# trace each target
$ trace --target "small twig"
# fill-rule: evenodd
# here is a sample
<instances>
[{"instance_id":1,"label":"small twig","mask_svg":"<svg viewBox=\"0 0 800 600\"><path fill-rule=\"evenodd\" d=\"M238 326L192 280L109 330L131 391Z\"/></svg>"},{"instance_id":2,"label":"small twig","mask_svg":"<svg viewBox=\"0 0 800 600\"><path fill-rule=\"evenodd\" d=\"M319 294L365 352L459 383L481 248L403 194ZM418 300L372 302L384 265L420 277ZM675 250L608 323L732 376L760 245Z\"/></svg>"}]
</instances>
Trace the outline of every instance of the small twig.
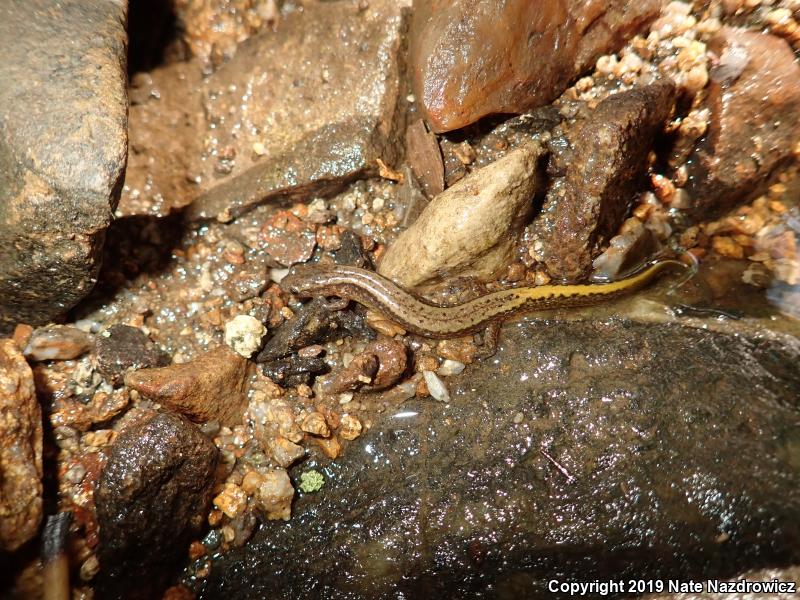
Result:
<instances>
[{"instance_id":1,"label":"small twig","mask_svg":"<svg viewBox=\"0 0 800 600\"><path fill-rule=\"evenodd\" d=\"M566 468L551 456L544 450L540 449L540 453L554 465L566 478L568 483L573 483L576 479Z\"/></svg>"},{"instance_id":2,"label":"small twig","mask_svg":"<svg viewBox=\"0 0 800 600\"><path fill-rule=\"evenodd\" d=\"M70 600L71 596L69 577L69 563L65 547L72 516L71 512L62 512L47 517L42 537L42 545L41 558L43 565L43 600Z\"/></svg>"}]
</instances>

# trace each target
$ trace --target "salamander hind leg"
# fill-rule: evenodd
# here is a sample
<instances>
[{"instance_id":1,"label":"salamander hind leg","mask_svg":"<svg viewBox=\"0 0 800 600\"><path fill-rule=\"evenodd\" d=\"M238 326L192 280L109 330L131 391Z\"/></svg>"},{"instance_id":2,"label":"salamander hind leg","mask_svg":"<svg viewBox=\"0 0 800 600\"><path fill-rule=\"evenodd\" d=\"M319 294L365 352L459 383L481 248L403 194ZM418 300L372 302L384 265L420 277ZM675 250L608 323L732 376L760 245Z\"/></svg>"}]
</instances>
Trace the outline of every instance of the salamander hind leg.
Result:
<instances>
[{"instance_id":1,"label":"salamander hind leg","mask_svg":"<svg viewBox=\"0 0 800 600\"><path fill-rule=\"evenodd\" d=\"M477 358L491 358L496 352L498 347L500 332L502 324L498 321L491 321L480 336L480 342L476 341L476 345L478 348L476 355ZM477 334L475 337L478 338Z\"/></svg>"}]
</instances>

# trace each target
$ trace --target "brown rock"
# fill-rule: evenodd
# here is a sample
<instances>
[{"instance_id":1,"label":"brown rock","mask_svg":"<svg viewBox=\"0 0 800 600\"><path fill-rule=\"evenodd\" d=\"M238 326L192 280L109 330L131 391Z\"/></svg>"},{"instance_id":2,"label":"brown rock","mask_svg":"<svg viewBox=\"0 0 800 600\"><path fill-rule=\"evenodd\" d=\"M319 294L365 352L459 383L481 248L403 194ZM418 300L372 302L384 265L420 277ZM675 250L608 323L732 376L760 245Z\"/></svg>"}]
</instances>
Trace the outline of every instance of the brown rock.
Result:
<instances>
[{"instance_id":1,"label":"brown rock","mask_svg":"<svg viewBox=\"0 0 800 600\"><path fill-rule=\"evenodd\" d=\"M316 246L316 232L313 224L302 221L289 211L281 210L272 215L262 229L261 235L266 253L284 266L291 266L295 264L305 262L311 257Z\"/></svg>"},{"instance_id":2,"label":"brown rock","mask_svg":"<svg viewBox=\"0 0 800 600\"><path fill-rule=\"evenodd\" d=\"M406 134L406 148L408 162L422 189L428 198L434 197L444 190L444 167L441 150L435 135L427 128L423 120L419 119L409 125Z\"/></svg>"},{"instance_id":3,"label":"brown rock","mask_svg":"<svg viewBox=\"0 0 800 600\"><path fill-rule=\"evenodd\" d=\"M404 343L398 340L384 338L369 343L362 352L356 355L348 365L337 373L328 381L324 383L323 388L326 393L340 393L361 388L371 391L375 391L385 389L396 383L405 371L407 365L408 351Z\"/></svg>"},{"instance_id":4,"label":"brown rock","mask_svg":"<svg viewBox=\"0 0 800 600\"><path fill-rule=\"evenodd\" d=\"M378 272L406 288L432 283L442 278L455 275L470 275L487 281L507 265L518 237L533 212L533 197L541 182L539 163L544 151L538 142L530 142L484 168L475 171L432 200L414 224L402 233L387 250L378 268Z\"/></svg>"},{"instance_id":5,"label":"brown rock","mask_svg":"<svg viewBox=\"0 0 800 600\"><path fill-rule=\"evenodd\" d=\"M580 280L588 274L601 245L616 233L624 220L636 193L644 186L649 151L669 116L673 106L674 88L671 84L661 83L638 88L612 96L600 103L590 117L578 123L559 140L552 142L553 155L548 169L554 178L540 214L532 225L544 243L544 261L553 277L571 281Z\"/></svg>"},{"instance_id":6,"label":"brown rock","mask_svg":"<svg viewBox=\"0 0 800 600\"><path fill-rule=\"evenodd\" d=\"M711 111L708 132L688 162L691 168L690 187L697 211L702 214L718 214L756 193L774 171L793 156L800 133L800 68L790 47L785 41L770 34L723 27L709 46L720 56L719 64L711 70L707 101Z\"/></svg>"},{"instance_id":7,"label":"brown rock","mask_svg":"<svg viewBox=\"0 0 800 600\"><path fill-rule=\"evenodd\" d=\"M458 129L492 113L519 113L548 103L559 95L572 80L592 65L600 55L615 51L660 12L659 0L644 0L640 2L584 0L441 0L434 2L415 0L410 51L413 90L423 113L436 133Z\"/></svg>"},{"instance_id":8,"label":"brown rock","mask_svg":"<svg viewBox=\"0 0 800 600\"><path fill-rule=\"evenodd\" d=\"M213 443L183 417L170 413L159 413L124 429L112 447L108 461L95 492L95 500L100 531L99 558L102 566L98 586L99 598L159 598L169 573L168 567L184 557L189 540L200 532L211 497L218 453Z\"/></svg>"},{"instance_id":9,"label":"brown rock","mask_svg":"<svg viewBox=\"0 0 800 600\"><path fill-rule=\"evenodd\" d=\"M188 363L171 365L166 367L142 369L130 372L125 377L125 384L150 399L186 415L195 422L205 422L217 420L226 425L232 426L240 423L246 404L245 392L248 361L225 346L221 346L197 357Z\"/></svg>"},{"instance_id":10,"label":"brown rock","mask_svg":"<svg viewBox=\"0 0 800 600\"><path fill-rule=\"evenodd\" d=\"M99 269L104 235L117 202L127 154L126 37L125 29L127 2L67 0L56 7L44 0L0 2L0 171L0 331L12 330L15 323L44 324L69 309L92 289Z\"/></svg>"},{"instance_id":11,"label":"brown rock","mask_svg":"<svg viewBox=\"0 0 800 600\"><path fill-rule=\"evenodd\" d=\"M1 339L0 344L0 550L13 551L36 535L42 516L42 422L41 411L36 397L32 371L12 339Z\"/></svg>"},{"instance_id":12,"label":"brown rock","mask_svg":"<svg viewBox=\"0 0 800 600\"><path fill-rule=\"evenodd\" d=\"M239 46L235 56L199 84L202 62L192 61L187 75L185 66L171 66L158 74L155 84L145 84L131 111L132 139L140 140L141 153L133 152L131 160L136 179L127 180L120 208L125 215L145 211L161 215L195 200L185 214L194 219L216 218L227 220L266 200L289 196L304 198L341 189L349 180L378 171L377 158L394 165L399 155L397 140L403 116L398 104L401 71L399 57L406 21L404 7L393 0L372 0L364 11L356 0L336 3L315 3L287 15L278 29L251 38ZM163 139L187 159L171 158L162 165L159 160L165 153L154 147ZM163 116L158 110L161 104L169 109ZM181 85L173 84L181 75L185 78Z\"/></svg>"},{"instance_id":13,"label":"brown rock","mask_svg":"<svg viewBox=\"0 0 800 600\"><path fill-rule=\"evenodd\" d=\"M106 379L114 385L121 383L124 373L131 370L162 366L169 364L169 357L157 347L142 330L135 327L117 324L104 331L98 335L96 347L97 369Z\"/></svg>"}]
</instances>

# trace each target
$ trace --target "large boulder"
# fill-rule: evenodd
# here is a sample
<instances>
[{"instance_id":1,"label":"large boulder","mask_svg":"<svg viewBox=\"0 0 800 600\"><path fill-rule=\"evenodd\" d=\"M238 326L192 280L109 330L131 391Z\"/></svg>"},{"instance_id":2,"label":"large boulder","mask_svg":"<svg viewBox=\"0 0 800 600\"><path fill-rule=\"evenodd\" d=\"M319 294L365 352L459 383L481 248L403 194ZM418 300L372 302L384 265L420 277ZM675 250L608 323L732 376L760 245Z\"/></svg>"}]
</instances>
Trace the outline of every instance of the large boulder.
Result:
<instances>
[{"instance_id":1,"label":"large boulder","mask_svg":"<svg viewBox=\"0 0 800 600\"><path fill-rule=\"evenodd\" d=\"M366 6L349 1L316 3L283 18L277 31L254 36L241 45L233 58L204 80L200 78L202 64L171 65L135 82L131 111L131 162L120 207L123 214L166 214L191 202L185 213L191 219L229 219L266 200L289 197L301 198L338 191L355 178L379 173L377 158L392 166L398 159L404 131L401 82L404 33L408 12L404 2L373 0Z\"/></svg>"},{"instance_id":2,"label":"large boulder","mask_svg":"<svg viewBox=\"0 0 800 600\"><path fill-rule=\"evenodd\" d=\"M0 4L0 196L0 330L9 330L15 322L44 323L70 308L92 288L98 271L105 231L118 200L127 153L126 38L125 28L127 3L108 0L66 0L56 6L43 0L10 0Z\"/></svg>"},{"instance_id":3,"label":"large boulder","mask_svg":"<svg viewBox=\"0 0 800 600\"><path fill-rule=\"evenodd\" d=\"M499 355L446 380L452 397L448 404L415 399L396 407L351 445L340 460L327 466L324 490L298 498L290 525L267 523L248 547L228 553L215 564L203 598L275 597L386 598L548 597L547 582L661 578L698 579L730 577L746 569L799 561L800 511L799 415L800 380L798 339L770 333L726 332L675 325L609 321L526 321L504 328Z\"/></svg>"}]
</instances>

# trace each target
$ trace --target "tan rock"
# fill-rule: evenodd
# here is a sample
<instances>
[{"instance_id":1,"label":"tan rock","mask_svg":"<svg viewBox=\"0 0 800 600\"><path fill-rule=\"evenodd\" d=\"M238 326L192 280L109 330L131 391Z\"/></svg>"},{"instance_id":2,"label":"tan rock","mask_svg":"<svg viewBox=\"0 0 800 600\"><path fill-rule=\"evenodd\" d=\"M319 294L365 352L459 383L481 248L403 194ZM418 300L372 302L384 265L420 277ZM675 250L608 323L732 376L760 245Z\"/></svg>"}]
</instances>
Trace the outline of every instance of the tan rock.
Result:
<instances>
[{"instance_id":1,"label":"tan rock","mask_svg":"<svg viewBox=\"0 0 800 600\"><path fill-rule=\"evenodd\" d=\"M245 392L248 361L224 345L197 357L192 361L182 364L174 364L166 367L142 369L127 373L124 380L127 386L138 391L144 396L185 415L195 422L219 421L223 424L232 426L240 423L247 402Z\"/></svg>"},{"instance_id":2,"label":"tan rock","mask_svg":"<svg viewBox=\"0 0 800 600\"><path fill-rule=\"evenodd\" d=\"M317 436L326 437L330 436L330 430L327 424L324 416L320 413L315 411L308 414L302 421L301 428L304 432L310 433Z\"/></svg>"},{"instance_id":3,"label":"tan rock","mask_svg":"<svg viewBox=\"0 0 800 600\"><path fill-rule=\"evenodd\" d=\"M42 423L41 411L36 398L32 371L12 339L1 339L0 344L0 550L13 551L36 535L42 516Z\"/></svg>"},{"instance_id":4,"label":"tan rock","mask_svg":"<svg viewBox=\"0 0 800 600\"><path fill-rule=\"evenodd\" d=\"M387 250L377 271L404 287L414 287L454 275L471 275L483 280L489 280L509 262L517 237L527 223L533 210L532 198L540 184L540 160L544 151L538 143L532 142L509 153L504 157L464 178L431 201L414 224L401 234Z\"/></svg>"}]
</instances>

